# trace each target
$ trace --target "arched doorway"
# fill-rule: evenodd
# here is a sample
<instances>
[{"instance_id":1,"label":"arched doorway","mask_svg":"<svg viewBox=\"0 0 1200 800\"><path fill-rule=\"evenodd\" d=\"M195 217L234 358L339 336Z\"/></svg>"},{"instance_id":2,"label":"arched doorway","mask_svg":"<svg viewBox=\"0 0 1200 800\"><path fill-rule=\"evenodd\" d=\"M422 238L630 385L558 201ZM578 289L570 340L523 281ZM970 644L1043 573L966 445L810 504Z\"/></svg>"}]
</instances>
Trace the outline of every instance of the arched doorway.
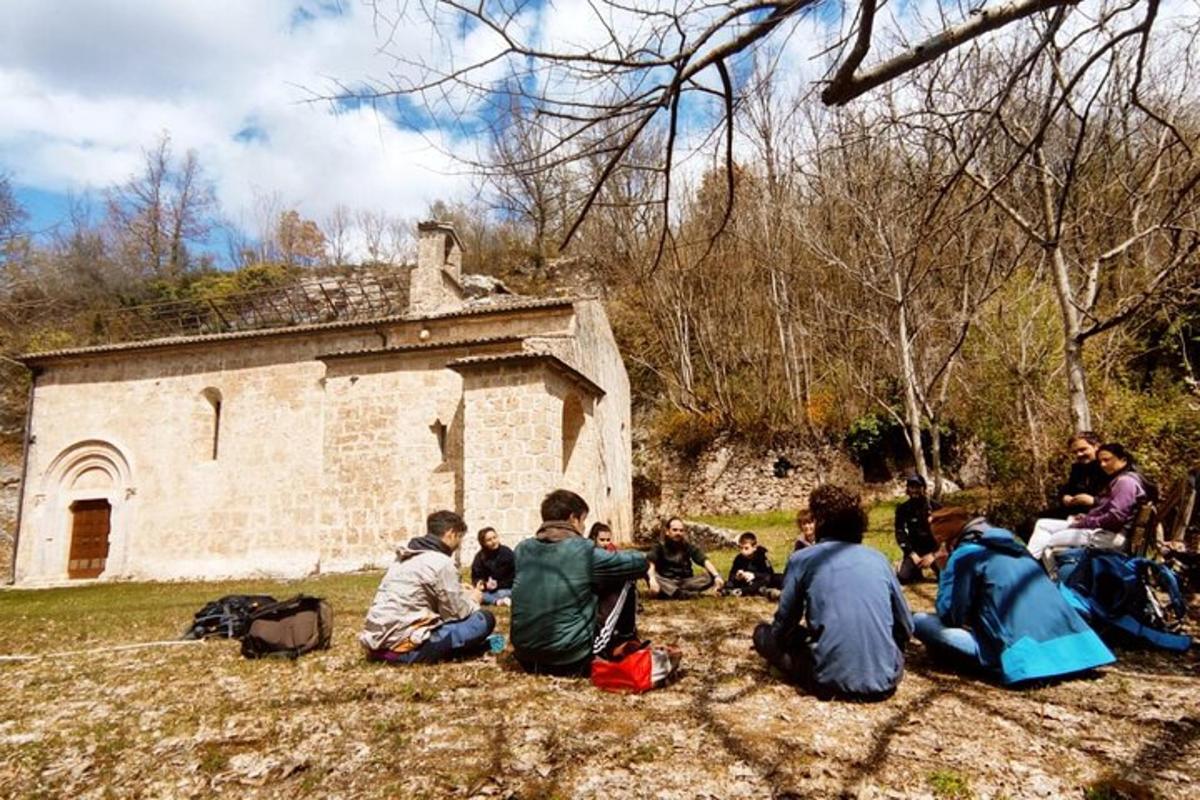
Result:
<instances>
[{"instance_id":1,"label":"arched doorway","mask_svg":"<svg viewBox=\"0 0 1200 800\"><path fill-rule=\"evenodd\" d=\"M45 542L46 549L38 560L43 565L39 571L47 577L64 576L70 579L84 579L119 574L124 568L128 546L127 538L129 498L134 494L128 460L117 447L103 440L85 440L72 445L56 457L45 474L44 493L51 501L45 521L50 535Z\"/></svg>"}]
</instances>

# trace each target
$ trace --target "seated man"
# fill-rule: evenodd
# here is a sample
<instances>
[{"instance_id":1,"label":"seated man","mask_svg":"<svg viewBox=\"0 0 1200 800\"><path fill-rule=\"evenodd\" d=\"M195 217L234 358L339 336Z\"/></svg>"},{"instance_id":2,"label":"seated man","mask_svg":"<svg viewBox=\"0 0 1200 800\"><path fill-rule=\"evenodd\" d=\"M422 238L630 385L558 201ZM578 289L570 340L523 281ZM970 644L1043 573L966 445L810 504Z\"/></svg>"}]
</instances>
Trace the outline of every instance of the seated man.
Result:
<instances>
[{"instance_id":1,"label":"seated man","mask_svg":"<svg viewBox=\"0 0 1200 800\"><path fill-rule=\"evenodd\" d=\"M722 592L734 596L752 596L759 595L775 600L779 599L782 577L776 573L768 557L766 548L758 544L756 535L748 530L740 535L738 541L740 551L730 568L729 577Z\"/></svg>"},{"instance_id":2,"label":"seated man","mask_svg":"<svg viewBox=\"0 0 1200 800\"><path fill-rule=\"evenodd\" d=\"M1052 506L1038 512L1033 518L1018 525L1017 534L1023 541L1029 542L1036 521L1040 519L1053 519L1062 520L1076 514L1087 513L1095 503L1097 496L1110 480L1102 469L1097 459L1097 451L1101 444L1100 436L1090 431L1081 431L1074 434L1067 442L1072 461L1067 481L1057 489Z\"/></svg>"},{"instance_id":3,"label":"seated man","mask_svg":"<svg viewBox=\"0 0 1200 800\"><path fill-rule=\"evenodd\" d=\"M1032 555L1046 564L1048 570L1053 571L1053 550L1080 547L1109 550L1120 550L1125 547L1126 535L1133 524L1139 505L1152 497L1153 490L1135 466L1132 455L1120 444L1108 443L1097 448L1097 460L1109 480L1096 498L1095 506L1085 514L1074 515L1066 520L1038 519L1027 547Z\"/></svg>"},{"instance_id":4,"label":"seated man","mask_svg":"<svg viewBox=\"0 0 1200 800\"><path fill-rule=\"evenodd\" d=\"M646 557L638 551L608 552L582 536L589 506L575 493L559 489L547 495L540 506L543 523L533 538L523 540L515 549L516 575L512 598L511 638L517 660L527 672L567 676L587 676L594 655L610 656L629 641L636 641L636 593L633 583L647 573Z\"/></svg>"},{"instance_id":5,"label":"seated man","mask_svg":"<svg viewBox=\"0 0 1200 800\"><path fill-rule=\"evenodd\" d=\"M916 614L915 635L928 648L931 655L966 670L977 671L1006 685L1082 672L1116 661L1111 652L1067 602L1022 544L1009 531L997 528L959 508L949 508L933 513L930 527L941 546L938 559L946 559L940 575L935 614Z\"/></svg>"},{"instance_id":6,"label":"seated man","mask_svg":"<svg viewBox=\"0 0 1200 800\"><path fill-rule=\"evenodd\" d=\"M824 484L812 492L809 505L815 522L816 543L793 553L787 563L782 594L773 622L758 625L753 636L755 649L790 680L820 698L875 700L892 695L902 676L904 664L903 649L911 634L911 614L888 560L877 551L860 544L868 522L858 498L840 487Z\"/></svg>"},{"instance_id":7,"label":"seated man","mask_svg":"<svg viewBox=\"0 0 1200 800\"><path fill-rule=\"evenodd\" d=\"M509 606L515 571L514 551L502 544L495 528L485 527L478 532L477 537L480 547L473 560L471 570L471 583L481 592L482 602L486 605Z\"/></svg>"},{"instance_id":8,"label":"seated man","mask_svg":"<svg viewBox=\"0 0 1200 800\"><path fill-rule=\"evenodd\" d=\"M913 474L906 479L906 492L908 499L897 507L894 521L895 537L902 554L897 570L897 577L902 585L920 581L924 576L923 570L932 566L937 545L931 534L928 520L931 511L941 507L926 496L926 483L923 477Z\"/></svg>"},{"instance_id":9,"label":"seated man","mask_svg":"<svg viewBox=\"0 0 1200 800\"><path fill-rule=\"evenodd\" d=\"M397 557L384 576L367 615L364 629L358 637L369 659L403 663L427 663L480 654L486 650L486 641L495 626L495 619L490 612L479 610L480 593L461 584L452 556L468 529L461 516L449 511L437 511L427 518L427 534L397 549Z\"/></svg>"},{"instance_id":10,"label":"seated man","mask_svg":"<svg viewBox=\"0 0 1200 800\"><path fill-rule=\"evenodd\" d=\"M648 575L649 590L652 596L671 599L690 599L713 587L720 590L724 583L717 569L700 548L690 543L685 523L678 516L668 520L663 540L655 545L647 557L650 563ZM697 576L693 575L693 564L704 567L705 573Z\"/></svg>"}]
</instances>

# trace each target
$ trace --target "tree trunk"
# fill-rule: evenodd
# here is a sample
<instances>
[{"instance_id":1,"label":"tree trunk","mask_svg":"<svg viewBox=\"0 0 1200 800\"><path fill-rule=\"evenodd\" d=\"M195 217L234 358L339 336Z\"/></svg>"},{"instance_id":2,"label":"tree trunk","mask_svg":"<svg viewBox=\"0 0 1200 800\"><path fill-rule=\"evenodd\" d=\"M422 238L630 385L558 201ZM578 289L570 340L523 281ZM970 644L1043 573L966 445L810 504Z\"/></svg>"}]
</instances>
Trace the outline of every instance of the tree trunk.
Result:
<instances>
[{"instance_id":1,"label":"tree trunk","mask_svg":"<svg viewBox=\"0 0 1200 800\"><path fill-rule=\"evenodd\" d=\"M935 500L940 500L943 493L942 479L943 471L941 453L940 420L935 416L930 419L931 446L930 450L932 471L932 490L931 497Z\"/></svg>"},{"instance_id":2,"label":"tree trunk","mask_svg":"<svg viewBox=\"0 0 1200 800\"><path fill-rule=\"evenodd\" d=\"M1083 357L1083 343L1080 337L1081 327L1065 256L1058 241L1058 228L1051 175L1046 163L1043 148L1039 144L1033 151L1042 197L1046 246L1054 279L1054 286L1062 318L1064 350L1064 365L1066 373L1069 406L1074 430L1082 431L1091 430L1091 422Z\"/></svg>"},{"instance_id":3,"label":"tree trunk","mask_svg":"<svg viewBox=\"0 0 1200 800\"><path fill-rule=\"evenodd\" d=\"M917 397L916 378L911 342L909 336L907 314L908 309L898 266L893 266L893 277L897 306L898 343L905 400L905 417L907 428L906 434L914 460L914 467L918 475L928 480L928 471L925 463L923 446L921 438L921 415Z\"/></svg>"}]
</instances>

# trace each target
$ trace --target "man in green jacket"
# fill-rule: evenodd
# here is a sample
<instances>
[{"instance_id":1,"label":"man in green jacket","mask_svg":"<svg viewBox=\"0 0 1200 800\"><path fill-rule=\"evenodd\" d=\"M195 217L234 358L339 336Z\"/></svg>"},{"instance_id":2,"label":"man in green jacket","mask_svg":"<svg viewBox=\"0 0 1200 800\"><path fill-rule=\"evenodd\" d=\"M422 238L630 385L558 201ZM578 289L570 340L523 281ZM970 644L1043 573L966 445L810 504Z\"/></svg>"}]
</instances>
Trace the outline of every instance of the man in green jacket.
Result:
<instances>
[{"instance_id":1,"label":"man in green jacket","mask_svg":"<svg viewBox=\"0 0 1200 800\"><path fill-rule=\"evenodd\" d=\"M540 506L543 523L534 538L523 540L515 549L516 575L512 593L511 637L517 660L527 672L557 675L587 675L594 655L610 655L625 642L636 639L636 592L633 583L647 574L646 556L636 551L609 552L595 546L582 535L589 508L583 497L561 488L547 495Z\"/></svg>"}]
</instances>

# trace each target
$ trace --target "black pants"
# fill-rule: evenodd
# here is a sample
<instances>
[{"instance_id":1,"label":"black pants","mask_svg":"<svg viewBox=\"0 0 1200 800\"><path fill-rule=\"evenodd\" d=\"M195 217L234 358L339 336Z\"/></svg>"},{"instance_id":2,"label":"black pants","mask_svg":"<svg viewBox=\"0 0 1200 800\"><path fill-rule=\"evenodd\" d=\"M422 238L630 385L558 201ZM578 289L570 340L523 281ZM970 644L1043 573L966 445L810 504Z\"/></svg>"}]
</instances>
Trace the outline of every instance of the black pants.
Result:
<instances>
[{"instance_id":1,"label":"black pants","mask_svg":"<svg viewBox=\"0 0 1200 800\"><path fill-rule=\"evenodd\" d=\"M659 575L655 576L659 586L658 597L669 599L685 599L696 595L714 586L715 580L711 574L706 571L700 575L696 575L685 579L669 578Z\"/></svg>"},{"instance_id":2,"label":"black pants","mask_svg":"<svg viewBox=\"0 0 1200 800\"><path fill-rule=\"evenodd\" d=\"M597 634L593 643L593 652L581 660L565 663L546 663L524 658L518 653L515 659L527 673L566 677L585 677L589 675L591 662L596 655L608 657L615 648L628 641L637 638L636 618L637 606L637 595L634 583L630 581L601 587L598 598L596 626Z\"/></svg>"},{"instance_id":3,"label":"black pants","mask_svg":"<svg viewBox=\"0 0 1200 800\"><path fill-rule=\"evenodd\" d=\"M727 594L736 589L744 596L752 596L761 594L765 589L776 589L781 590L783 585L783 574L762 574L749 581L735 579L727 582L723 588L722 592Z\"/></svg>"}]
</instances>

